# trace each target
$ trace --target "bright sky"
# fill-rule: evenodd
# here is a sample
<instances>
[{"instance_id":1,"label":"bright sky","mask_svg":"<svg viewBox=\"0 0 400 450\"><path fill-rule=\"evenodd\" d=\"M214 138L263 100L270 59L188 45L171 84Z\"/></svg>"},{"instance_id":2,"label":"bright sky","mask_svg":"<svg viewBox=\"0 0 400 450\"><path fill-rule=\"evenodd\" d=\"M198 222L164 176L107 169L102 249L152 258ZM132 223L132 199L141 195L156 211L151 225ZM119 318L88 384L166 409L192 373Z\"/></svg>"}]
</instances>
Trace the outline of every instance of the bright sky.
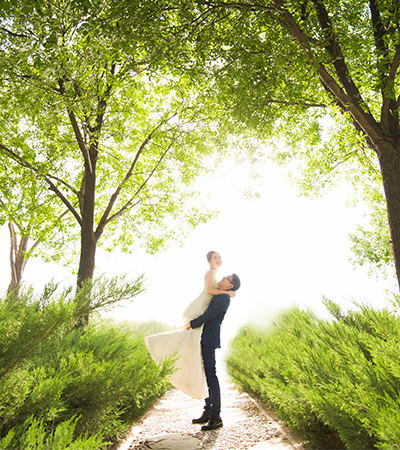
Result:
<instances>
[{"instance_id":1,"label":"bright sky","mask_svg":"<svg viewBox=\"0 0 400 450\"><path fill-rule=\"evenodd\" d=\"M202 291L203 277L208 267L205 255L210 250L220 251L223 262L217 277L236 272L242 280L242 286L233 300L224 322L225 339L231 338L239 326L249 321L265 324L270 323L276 313L295 304L311 308L320 316L326 314L322 302L323 295L339 303L345 308L353 308L351 301L368 302L377 308L387 305L388 299L387 288L394 293L397 289L394 280L379 281L368 276L363 268L355 270L347 260L350 254L348 236L356 224L363 221L364 206L346 208L347 193L345 184L336 188L320 199L299 198L295 190L285 179L284 171L271 163L263 169L264 183L261 189L262 199L247 201L235 187L247 183L245 172L231 166L225 176L216 175L210 183L213 191L213 200L220 208L221 214L208 224L200 226L193 232L182 247L152 256L137 251L130 255L115 253L111 255L98 251L96 274L105 273L109 275L128 272L133 276L145 272L149 289L141 297L116 309L112 315L117 320L156 320L180 326L183 309ZM33 283L38 289L53 276L56 281L68 278L68 272L52 264L45 264L36 259L28 262L24 278L27 283ZM0 234L2 280L0 290L5 291L9 283L8 248L8 231L5 225ZM71 283L75 283L75 277L71 277Z\"/></svg>"}]
</instances>

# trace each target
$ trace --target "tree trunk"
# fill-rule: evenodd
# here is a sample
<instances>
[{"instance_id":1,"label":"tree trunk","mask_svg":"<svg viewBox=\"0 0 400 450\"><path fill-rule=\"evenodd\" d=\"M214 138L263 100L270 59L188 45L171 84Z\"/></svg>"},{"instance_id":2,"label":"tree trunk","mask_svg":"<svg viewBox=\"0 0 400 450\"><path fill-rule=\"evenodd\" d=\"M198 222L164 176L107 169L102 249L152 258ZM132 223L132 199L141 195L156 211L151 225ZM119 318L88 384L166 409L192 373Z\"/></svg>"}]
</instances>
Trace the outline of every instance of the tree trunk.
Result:
<instances>
[{"instance_id":1,"label":"tree trunk","mask_svg":"<svg viewBox=\"0 0 400 450\"><path fill-rule=\"evenodd\" d=\"M80 259L77 280L77 291L79 291L85 283L92 280L95 266L95 258L97 243L97 239L94 232L94 213L95 199L97 150L91 156L91 164L85 163L85 175L83 181L84 185L81 209L82 213L81 244ZM90 291L89 291L86 298L82 298L77 307L79 309L83 308L84 313L82 315L76 326L78 328L88 325L89 321L89 317Z\"/></svg>"},{"instance_id":2,"label":"tree trunk","mask_svg":"<svg viewBox=\"0 0 400 450\"><path fill-rule=\"evenodd\" d=\"M26 252L28 244L29 237L21 237L19 243L18 242L17 233L15 229L15 225L10 221L8 224L10 235L10 257L11 279L10 283L7 290L8 294L18 290L21 284L23 274L27 260Z\"/></svg>"},{"instance_id":3,"label":"tree trunk","mask_svg":"<svg viewBox=\"0 0 400 450\"><path fill-rule=\"evenodd\" d=\"M83 285L92 280L95 266L95 258L97 243L93 230L90 230L89 227L85 227L83 221L81 233L81 247L80 258L77 281L77 291L82 290ZM81 299L80 303L76 307L84 311L76 326L78 328L88 325L89 321L90 290L89 290L86 297Z\"/></svg>"},{"instance_id":4,"label":"tree trunk","mask_svg":"<svg viewBox=\"0 0 400 450\"><path fill-rule=\"evenodd\" d=\"M400 143L396 144L386 141L384 141L379 144L378 154L384 189L387 205L388 220L391 238L391 242L393 255L398 283L400 289Z\"/></svg>"}]
</instances>

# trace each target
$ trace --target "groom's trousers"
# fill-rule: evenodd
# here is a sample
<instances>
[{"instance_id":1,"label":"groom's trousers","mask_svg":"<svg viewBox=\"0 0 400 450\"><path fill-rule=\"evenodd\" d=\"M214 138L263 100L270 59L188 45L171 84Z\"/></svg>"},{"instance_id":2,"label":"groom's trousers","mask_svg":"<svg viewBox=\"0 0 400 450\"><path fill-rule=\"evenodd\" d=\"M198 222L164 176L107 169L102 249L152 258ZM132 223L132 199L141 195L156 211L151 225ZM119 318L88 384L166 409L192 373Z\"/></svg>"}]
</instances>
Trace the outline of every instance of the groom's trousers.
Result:
<instances>
[{"instance_id":1,"label":"groom's trousers","mask_svg":"<svg viewBox=\"0 0 400 450\"><path fill-rule=\"evenodd\" d=\"M214 417L220 419L221 400L220 391L219 381L217 377L216 371L216 367L215 348L204 345L202 345L202 354L206 378L208 387L209 397L205 399L205 405L204 409L210 413Z\"/></svg>"}]
</instances>

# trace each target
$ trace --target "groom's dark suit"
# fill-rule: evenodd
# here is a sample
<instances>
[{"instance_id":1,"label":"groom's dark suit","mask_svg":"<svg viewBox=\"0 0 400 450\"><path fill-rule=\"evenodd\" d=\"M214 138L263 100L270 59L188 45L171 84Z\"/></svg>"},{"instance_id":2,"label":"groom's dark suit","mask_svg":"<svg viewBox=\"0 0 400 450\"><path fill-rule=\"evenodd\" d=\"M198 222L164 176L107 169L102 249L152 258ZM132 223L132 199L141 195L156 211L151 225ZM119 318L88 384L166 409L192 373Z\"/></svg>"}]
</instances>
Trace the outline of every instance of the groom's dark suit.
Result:
<instances>
[{"instance_id":1,"label":"groom's dark suit","mask_svg":"<svg viewBox=\"0 0 400 450\"><path fill-rule=\"evenodd\" d=\"M219 382L216 373L215 349L221 347L220 342L220 328L226 312L230 304L230 296L227 294L220 294L213 299L205 312L197 318L193 319L190 323L191 328L197 328L204 324L201 341L203 360L209 393L209 397L205 401L205 411L210 413L211 416L220 419L220 410L221 406Z\"/></svg>"}]
</instances>

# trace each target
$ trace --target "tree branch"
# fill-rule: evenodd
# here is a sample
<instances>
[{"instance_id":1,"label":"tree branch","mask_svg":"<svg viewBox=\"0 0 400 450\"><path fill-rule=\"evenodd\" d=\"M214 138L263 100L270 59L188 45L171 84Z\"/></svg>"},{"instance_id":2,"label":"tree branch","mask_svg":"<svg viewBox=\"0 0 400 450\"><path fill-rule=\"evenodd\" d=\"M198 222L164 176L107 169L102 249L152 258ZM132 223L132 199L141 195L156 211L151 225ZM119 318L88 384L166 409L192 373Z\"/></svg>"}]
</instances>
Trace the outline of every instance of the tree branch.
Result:
<instances>
[{"instance_id":1,"label":"tree branch","mask_svg":"<svg viewBox=\"0 0 400 450\"><path fill-rule=\"evenodd\" d=\"M1 30L10 35L13 37L28 38L29 38L29 36L24 34L15 33L4 27L0 27L0 31Z\"/></svg>"},{"instance_id":2,"label":"tree branch","mask_svg":"<svg viewBox=\"0 0 400 450\"><path fill-rule=\"evenodd\" d=\"M215 10L221 8L218 6L212 6L207 10L202 12L192 20L188 23L187 23L179 29L173 35L174 39L175 39L186 30L190 30L190 32L196 31L201 24L202 23L207 19L203 18L211 13ZM201 3L203 2L198 1L199 4L203 4L208 6L207 2ZM226 18L227 15L224 15L223 18ZM215 23L215 21L212 21L211 24Z\"/></svg>"},{"instance_id":3,"label":"tree branch","mask_svg":"<svg viewBox=\"0 0 400 450\"><path fill-rule=\"evenodd\" d=\"M99 98L97 112L98 110L98 113L96 117L96 126L94 131L98 133L100 132L103 123L105 111L106 110L107 100L108 100L113 86L113 82L110 82L107 86L107 88L102 98ZM110 72L113 77L115 74L116 65L114 62L111 66Z\"/></svg>"},{"instance_id":4,"label":"tree branch","mask_svg":"<svg viewBox=\"0 0 400 450\"><path fill-rule=\"evenodd\" d=\"M310 40L303 32L293 17L286 8L282 0L272 0L275 6L273 9L265 5L244 3L202 2L198 2L207 5L217 5L222 8L223 7L229 6L242 9L246 8L249 10L262 10L270 13L274 11L279 13L281 20L277 19L280 24L289 28L289 29L298 42L311 63L313 64L318 63L320 79L325 88L335 99L344 111L350 111L352 103L346 93L336 82L328 72L323 64L319 62L311 47L309 42Z\"/></svg>"},{"instance_id":5,"label":"tree branch","mask_svg":"<svg viewBox=\"0 0 400 450\"><path fill-rule=\"evenodd\" d=\"M123 187L126 183L131 177L138 161L148 143L150 142L154 135L160 128L163 124L167 122L177 115L175 112L172 116L165 120L160 122L157 127L152 130L151 132L143 142L138 150L132 163L123 180L112 195L108 204L104 212L98 225L95 233L100 237L103 231L106 224L115 217L115 213L109 220L108 217Z\"/></svg>"},{"instance_id":6,"label":"tree branch","mask_svg":"<svg viewBox=\"0 0 400 450\"><path fill-rule=\"evenodd\" d=\"M266 100L265 104L280 104L286 106L301 106L307 108L317 108L315 107L323 108L327 108L327 105L322 103L318 104L305 103L297 102L282 101L270 99L271 100Z\"/></svg>"},{"instance_id":7,"label":"tree branch","mask_svg":"<svg viewBox=\"0 0 400 450\"><path fill-rule=\"evenodd\" d=\"M389 78L394 82L400 63L400 50L397 50L394 56L392 63L390 67Z\"/></svg>"},{"instance_id":8,"label":"tree branch","mask_svg":"<svg viewBox=\"0 0 400 450\"><path fill-rule=\"evenodd\" d=\"M172 141L163 153L155 166L146 179L138 189L132 197L121 209L106 220L105 220L104 224L100 229L100 223L97 228L95 234L98 239L103 231L106 224L115 219L121 216L124 212L140 203L139 199L134 205L133 202L134 198L139 194L146 185L157 169L171 148L174 141Z\"/></svg>"},{"instance_id":9,"label":"tree branch","mask_svg":"<svg viewBox=\"0 0 400 450\"><path fill-rule=\"evenodd\" d=\"M0 144L0 149L4 151L10 157L23 167L30 169L33 172L44 179L47 184L49 185L49 189L53 191L60 199L74 216L80 225L82 225L82 220L78 213L68 200L51 180L51 176L47 174L43 174L35 167L30 163L26 161L13 151L4 145Z\"/></svg>"},{"instance_id":10,"label":"tree branch","mask_svg":"<svg viewBox=\"0 0 400 450\"><path fill-rule=\"evenodd\" d=\"M46 229L37 240L36 240L27 253L28 254L30 255L38 246L44 240L42 236L46 234ZM67 209L61 214L53 221L53 225L50 226L50 228L54 228L55 224L67 214L68 214L69 210Z\"/></svg>"},{"instance_id":11,"label":"tree branch","mask_svg":"<svg viewBox=\"0 0 400 450\"><path fill-rule=\"evenodd\" d=\"M82 136L82 134L77 121L75 115L73 111L70 107L67 107L67 111L78 145L84 159L84 160L88 165L92 172L92 168L89 152ZM60 87L60 94L65 96L66 92L64 84L64 79L58 78L58 83Z\"/></svg>"},{"instance_id":12,"label":"tree branch","mask_svg":"<svg viewBox=\"0 0 400 450\"><path fill-rule=\"evenodd\" d=\"M381 110L381 122L388 128L388 121L390 116L389 111L395 112L399 107L399 102L397 99L393 98L394 94L394 90L392 87L392 95L390 96L386 95L386 91L383 87L382 90L383 102ZM393 85L396 77L397 71L399 67L400 61L400 50L397 50L395 54L392 62L390 66L389 74L389 78L392 85ZM396 118L398 121L398 115L396 112ZM388 81L384 84L387 86L389 82Z\"/></svg>"},{"instance_id":13,"label":"tree branch","mask_svg":"<svg viewBox=\"0 0 400 450\"><path fill-rule=\"evenodd\" d=\"M16 262L17 256L18 244L15 231L13 222L9 221L8 224L10 235L10 261L11 277L11 281L10 285L15 286L17 286L17 281Z\"/></svg>"},{"instance_id":14,"label":"tree branch","mask_svg":"<svg viewBox=\"0 0 400 450\"><path fill-rule=\"evenodd\" d=\"M377 70L381 83L382 104L381 111L381 123L384 129L389 129L390 111L395 109L395 103L393 85L399 62L398 50L396 53L391 65L388 48L384 40L384 38L387 32L383 24L378 6L375 0L370 0L369 4L371 13L372 25L375 43L378 55Z\"/></svg>"},{"instance_id":15,"label":"tree branch","mask_svg":"<svg viewBox=\"0 0 400 450\"><path fill-rule=\"evenodd\" d=\"M212 8L210 9L219 8L224 8L243 9L253 11L257 10L270 11L274 11L274 8L270 6L264 4L256 3L230 2L210 1L200 1L202 0L196 2L200 4Z\"/></svg>"},{"instance_id":16,"label":"tree branch","mask_svg":"<svg viewBox=\"0 0 400 450\"><path fill-rule=\"evenodd\" d=\"M132 197L121 209L107 219L107 220L103 227L100 230L98 226L95 233L97 238L98 235L98 239L99 238L104 230L105 225L123 215L127 210L131 209L140 203L142 203L140 199L133 203L134 197Z\"/></svg>"},{"instance_id":17,"label":"tree branch","mask_svg":"<svg viewBox=\"0 0 400 450\"><path fill-rule=\"evenodd\" d=\"M66 182L63 180L53 175L46 175L51 179L53 179L57 181L65 186L69 189L78 197L79 197L79 192L74 188Z\"/></svg>"},{"instance_id":18,"label":"tree branch","mask_svg":"<svg viewBox=\"0 0 400 450\"><path fill-rule=\"evenodd\" d=\"M320 25L326 39L326 43L325 48L331 57L337 75L342 85L354 104L361 109L361 106L364 102L360 93L357 87L351 78L349 71L346 64L344 56L342 52L327 11L322 1L320 0L312 0L316 9Z\"/></svg>"},{"instance_id":19,"label":"tree branch","mask_svg":"<svg viewBox=\"0 0 400 450\"><path fill-rule=\"evenodd\" d=\"M311 64L318 64L319 70L319 76L322 83L327 90L339 103L344 111L349 112L352 117L364 134L370 136L372 142L378 142L382 140L379 126L371 114L365 112L358 102L356 98L348 94L336 81L329 73L324 65L320 62L314 53L306 37L293 17L285 7L282 0L273 0L277 10L280 14L284 22L298 42L309 60ZM358 92L357 87L355 92Z\"/></svg>"},{"instance_id":20,"label":"tree branch","mask_svg":"<svg viewBox=\"0 0 400 450\"><path fill-rule=\"evenodd\" d=\"M377 49L380 55L384 57L387 62L389 57L387 45L385 44L384 37L386 33L385 28L382 23L381 16L377 5L375 0L370 0L369 5L371 13L372 25L375 43Z\"/></svg>"},{"instance_id":21,"label":"tree branch","mask_svg":"<svg viewBox=\"0 0 400 450\"><path fill-rule=\"evenodd\" d=\"M78 124L74 113L71 109L68 109L67 112L74 131L75 136L84 159L88 166L91 173L93 172L92 164L91 161L89 151L83 138Z\"/></svg>"}]
</instances>

